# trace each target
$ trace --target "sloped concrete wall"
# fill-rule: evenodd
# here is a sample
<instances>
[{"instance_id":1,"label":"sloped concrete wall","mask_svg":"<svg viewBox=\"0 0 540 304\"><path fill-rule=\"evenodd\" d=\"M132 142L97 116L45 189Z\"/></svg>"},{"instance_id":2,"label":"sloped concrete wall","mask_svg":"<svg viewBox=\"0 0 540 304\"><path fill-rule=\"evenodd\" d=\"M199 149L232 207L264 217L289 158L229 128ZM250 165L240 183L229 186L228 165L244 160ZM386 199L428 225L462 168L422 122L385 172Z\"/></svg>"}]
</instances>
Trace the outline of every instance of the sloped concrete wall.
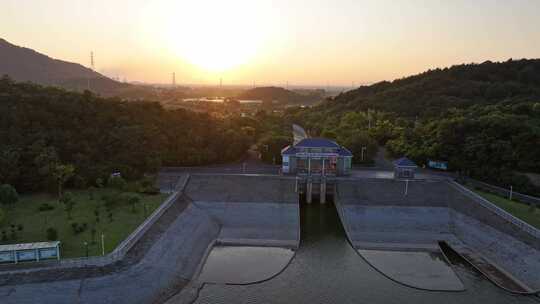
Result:
<instances>
[{"instance_id":1,"label":"sloped concrete wall","mask_svg":"<svg viewBox=\"0 0 540 304\"><path fill-rule=\"evenodd\" d=\"M453 191L449 191L447 199L449 207L460 213L468 216L500 232L513 237L538 250L540 250L540 239L535 237L509 222L505 219L493 212L489 210L480 204L474 201L474 198L461 191L453 185L447 184L447 186Z\"/></svg>"},{"instance_id":2,"label":"sloped concrete wall","mask_svg":"<svg viewBox=\"0 0 540 304\"><path fill-rule=\"evenodd\" d=\"M350 231L350 236L355 247L361 247L362 243L366 246L373 245L377 243L388 243L400 244L408 243L412 248L417 244L431 244L436 245L437 241L445 239L451 233L449 208L440 207L403 207L381 206L364 206L346 205L342 207L344 216Z\"/></svg>"},{"instance_id":3,"label":"sloped concrete wall","mask_svg":"<svg viewBox=\"0 0 540 304\"><path fill-rule=\"evenodd\" d=\"M244 202L240 203L218 202L195 202L196 205L210 214L221 226L221 231L217 241L224 243L241 244L268 245L290 247L297 248L299 237L299 213L298 205L279 203L263 203L259 202L255 203Z\"/></svg>"},{"instance_id":4,"label":"sloped concrete wall","mask_svg":"<svg viewBox=\"0 0 540 304\"><path fill-rule=\"evenodd\" d=\"M391 180L358 180L339 182L338 187L337 204L349 237L356 248L376 248L380 242L385 245L381 248L393 250L412 249L425 249L436 248L437 241L444 240L458 250L462 245L473 250L502 268L516 278L534 289L540 289L540 240L477 201L477 197L448 181L420 181L410 182L407 196L404 195L403 183Z\"/></svg>"},{"instance_id":5,"label":"sloped concrete wall","mask_svg":"<svg viewBox=\"0 0 540 304\"><path fill-rule=\"evenodd\" d=\"M447 181L419 181L409 182L407 194L405 196L405 181L365 179L350 181L340 181L338 187L340 204L345 208L352 206L378 206L407 207L446 207L468 216L503 233L507 234L540 251L540 239L536 238L480 204L472 197ZM418 214L418 221L425 221L426 225L433 219L426 215Z\"/></svg>"},{"instance_id":6,"label":"sloped concrete wall","mask_svg":"<svg viewBox=\"0 0 540 304\"><path fill-rule=\"evenodd\" d=\"M417 206L446 207L448 194L451 189L444 184L444 182L438 181L412 181L408 182L407 196L405 195L406 181L399 181L388 179L363 179L361 180L343 180L339 181L339 189L340 201L343 206L349 204L356 205L399 206Z\"/></svg>"},{"instance_id":7,"label":"sloped concrete wall","mask_svg":"<svg viewBox=\"0 0 540 304\"><path fill-rule=\"evenodd\" d=\"M540 251L520 240L478 220L451 209L451 217L453 222L452 231L459 240L475 251L481 254L496 264L511 272L513 276L526 283L535 290L540 290Z\"/></svg>"},{"instance_id":8,"label":"sloped concrete wall","mask_svg":"<svg viewBox=\"0 0 540 304\"><path fill-rule=\"evenodd\" d=\"M299 244L300 231L298 195L295 191L295 179L266 176L208 175L193 175L184 192L193 200L195 205L204 210L221 226L218 242L227 244L242 245L276 246L297 248Z\"/></svg>"},{"instance_id":9,"label":"sloped concrete wall","mask_svg":"<svg viewBox=\"0 0 540 304\"><path fill-rule=\"evenodd\" d=\"M291 178L285 178L277 176L262 176L256 175L252 176L240 175L202 175L192 175L185 189L185 193L194 201L219 202L244 202L252 204L257 202L268 203L283 203L296 204L299 198L295 192L295 180Z\"/></svg>"}]
</instances>

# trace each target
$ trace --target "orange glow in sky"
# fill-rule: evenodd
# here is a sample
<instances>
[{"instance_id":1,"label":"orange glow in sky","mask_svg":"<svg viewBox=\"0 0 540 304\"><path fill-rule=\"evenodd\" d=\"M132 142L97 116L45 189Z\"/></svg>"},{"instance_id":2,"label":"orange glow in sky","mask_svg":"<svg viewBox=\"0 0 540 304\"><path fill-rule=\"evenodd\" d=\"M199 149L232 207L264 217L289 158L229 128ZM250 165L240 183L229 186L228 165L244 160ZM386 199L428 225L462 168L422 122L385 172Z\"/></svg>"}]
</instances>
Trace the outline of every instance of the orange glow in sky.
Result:
<instances>
[{"instance_id":1,"label":"orange glow in sky","mask_svg":"<svg viewBox=\"0 0 540 304\"><path fill-rule=\"evenodd\" d=\"M0 37L15 44L31 48L55 58L90 65L89 53L95 51L97 70L109 76L117 76L133 81L169 83L172 72L176 72L177 83L216 84L222 77L225 84L282 84L287 81L292 84L347 85L389 80L435 68L464 63L540 57L540 1L520 0L509 1L481 0L430 1L424 0L227 0L114 0L75 1L71 0L1 0L0 5Z\"/></svg>"}]
</instances>

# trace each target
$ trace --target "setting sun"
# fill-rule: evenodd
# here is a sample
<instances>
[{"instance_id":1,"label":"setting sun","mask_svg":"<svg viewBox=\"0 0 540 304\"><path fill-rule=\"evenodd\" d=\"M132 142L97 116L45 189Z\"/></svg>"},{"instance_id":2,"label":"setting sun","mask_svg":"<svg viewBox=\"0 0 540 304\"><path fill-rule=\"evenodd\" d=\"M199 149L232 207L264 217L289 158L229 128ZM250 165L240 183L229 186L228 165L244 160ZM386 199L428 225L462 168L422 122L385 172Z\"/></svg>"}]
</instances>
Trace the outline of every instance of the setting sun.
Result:
<instances>
[{"instance_id":1,"label":"setting sun","mask_svg":"<svg viewBox=\"0 0 540 304\"><path fill-rule=\"evenodd\" d=\"M260 20L260 6L252 1L239 0L222 2L213 2L206 0L194 2L183 2L163 0L152 2L156 24L161 24L160 34L167 47L179 59L210 72L221 72L249 62L256 56L258 50L262 47L266 32L264 20Z\"/></svg>"}]
</instances>

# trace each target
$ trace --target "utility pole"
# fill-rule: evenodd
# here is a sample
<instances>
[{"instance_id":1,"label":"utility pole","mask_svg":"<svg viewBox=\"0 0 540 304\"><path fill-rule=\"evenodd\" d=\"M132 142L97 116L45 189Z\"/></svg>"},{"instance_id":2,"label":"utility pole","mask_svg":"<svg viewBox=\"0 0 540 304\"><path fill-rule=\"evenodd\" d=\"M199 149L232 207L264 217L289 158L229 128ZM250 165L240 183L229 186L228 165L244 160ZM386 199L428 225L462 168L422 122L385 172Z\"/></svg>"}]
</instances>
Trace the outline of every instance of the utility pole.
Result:
<instances>
[{"instance_id":1,"label":"utility pole","mask_svg":"<svg viewBox=\"0 0 540 304\"><path fill-rule=\"evenodd\" d=\"M90 56L91 70L94 71L95 71L95 64L94 57L94 53L95 52L91 51ZM87 79L87 90L90 91L90 75Z\"/></svg>"},{"instance_id":2,"label":"utility pole","mask_svg":"<svg viewBox=\"0 0 540 304\"><path fill-rule=\"evenodd\" d=\"M406 180L405 191L404 196L407 196L408 192L408 188L409 180L408 179Z\"/></svg>"},{"instance_id":3,"label":"utility pole","mask_svg":"<svg viewBox=\"0 0 540 304\"><path fill-rule=\"evenodd\" d=\"M91 68L94 72L95 70L95 66L94 57L94 53L92 50L90 54L91 64Z\"/></svg>"},{"instance_id":4,"label":"utility pole","mask_svg":"<svg viewBox=\"0 0 540 304\"><path fill-rule=\"evenodd\" d=\"M361 150L361 161L364 162L366 157L365 158L365 154L368 154L366 153L367 151L367 147L362 147Z\"/></svg>"},{"instance_id":5,"label":"utility pole","mask_svg":"<svg viewBox=\"0 0 540 304\"><path fill-rule=\"evenodd\" d=\"M102 232L101 237L101 242L102 252L102 256L106 255L105 254L105 243L104 238L105 240L105 236Z\"/></svg>"},{"instance_id":6,"label":"utility pole","mask_svg":"<svg viewBox=\"0 0 540 304\"><path fill-rule=\"evenodd\" d=\"M174 71L172 74L172 87L175 88L176 86L176 76Z\"/></svg>"}]
</instances>

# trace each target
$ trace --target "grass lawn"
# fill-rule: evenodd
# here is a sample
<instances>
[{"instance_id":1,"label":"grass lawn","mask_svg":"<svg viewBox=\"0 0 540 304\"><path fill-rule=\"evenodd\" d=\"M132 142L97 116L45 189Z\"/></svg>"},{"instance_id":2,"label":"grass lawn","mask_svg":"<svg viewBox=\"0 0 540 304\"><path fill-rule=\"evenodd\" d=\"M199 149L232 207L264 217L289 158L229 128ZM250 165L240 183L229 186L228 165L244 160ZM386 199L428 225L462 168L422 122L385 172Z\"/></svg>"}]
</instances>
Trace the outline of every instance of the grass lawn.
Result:
<instances>
[{"instance_id":1,"label":"grass lawn","mask_svg":"<svg viewBox=\"0 0 540 304\"><path fill-rule=\"evenodd\" d=\"M490 201L499 207L535 227L540 229L540 209L536 208L532 212L529 205L509 200L498 195L484 192L476 189L471 189L486 199Z\"/></svg>"},{"instance_id":2,"label":"grass lawn","mask_svg":"<svg viewBox=\"0 0 540 304\"><path fill-rule=\"evenodd\" d=\"M71 213L70 220L63 204L59 203L56 196L47 194L22 195L19 201L11 208L3 208L7 216L0 227L0 238L5 234L7 238L0 239L1 244L47 241L46 230L51 227L58 231L58 239L61 243L61 254L63 258L87 256L84 241L88 242L89 256L101 255L101 234L105 234L105 252L109 253L157 208L166 198L167 194L147 195L139 195L141 199L139 203L135 205L135 213L129 204L117 204L108 212L102 199L103 195L112 195L121 193L116 190L103 188L93 190L92 196L88 190L80 190L71 191L76 202ZM75 233L71 223L83 226L86 222L86 228L83 232ZM39 207L44 203L54 206L54 210L40 211ZM15 233L15 239L11 238L13 229ZM92 239L92 230L97 231ZM108 216L112 212L112 221ZM19 225L22 225L22 230L19 230ZM99 215L99 220L96 214L96 210ZM15 224L15 230L11 226Z\"/></svg>"}]
</instances>

